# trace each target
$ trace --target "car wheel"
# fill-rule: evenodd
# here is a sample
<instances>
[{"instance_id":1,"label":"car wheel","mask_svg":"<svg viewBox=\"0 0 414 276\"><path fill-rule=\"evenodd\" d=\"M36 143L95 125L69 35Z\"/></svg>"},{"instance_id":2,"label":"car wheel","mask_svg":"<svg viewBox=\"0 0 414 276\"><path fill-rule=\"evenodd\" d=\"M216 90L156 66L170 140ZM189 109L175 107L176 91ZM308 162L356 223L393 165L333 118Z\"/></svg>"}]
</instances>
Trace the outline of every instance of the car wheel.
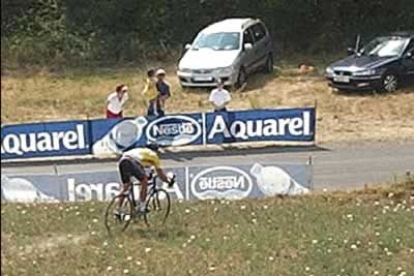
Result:
<instances>
[{"instance_id":1,"label":"car wheel","mask_svg":"<svg viewBox=\"0 0 414 276\"><path fill-rule=\"evenodd\" d=\"M242 67L241 67L238 74L237 81L235 85L235 88L239 88L243 86L246 83L247 79L247 75L244 68Z\"/></svg>"},{"instance_id":2,"label":"car wheel","mask_svg":"<svg viewBox=\"0 0 414 276\"><path fill-rule=\"evenodd\" d=\"M380 90L383 92L389 92L387 93L395 92L398 88L399 83L398 78L398 77L395 73L391 72L388 72L384 74L381 80L381 85Z\"/></svg>"},{"instance_id":3,"label":"car wheel","mask_svg":"<svg viewBox=\"0 0 414 276\"><path fill-rule=\"evenodd\" d=\"M266 61L265 68L265 72L269 74L273 72L274 68L273 55L271 54L269 54Z\"/></svg>"}]
</instances>

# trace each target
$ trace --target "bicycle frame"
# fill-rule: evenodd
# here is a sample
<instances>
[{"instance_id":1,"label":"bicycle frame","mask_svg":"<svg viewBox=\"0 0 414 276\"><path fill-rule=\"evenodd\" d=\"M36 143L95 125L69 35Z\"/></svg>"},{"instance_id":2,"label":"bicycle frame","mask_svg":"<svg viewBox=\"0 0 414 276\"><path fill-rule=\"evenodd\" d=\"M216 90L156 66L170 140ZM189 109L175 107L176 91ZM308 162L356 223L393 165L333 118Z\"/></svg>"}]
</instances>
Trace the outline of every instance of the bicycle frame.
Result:
<instances>
[{"instance_id":1,"label":"bicycle frame","mask_svg":"<svg viewBox=\"0 0 414 276\"><path fill-rule=\"evenodd\" d=\"M148 181L147 187L148 189L147 193L146 200L154 194L157 190L157 181L158 177L156 176L151 176L151 177ZM131 183L130 187L125 196L130 198L131 201L134 208L138 207L137 206L137 202L135 196L134 190L134 186L141 186L141 184L139 181L135 183Z\"/></svg>"}]
</instances>

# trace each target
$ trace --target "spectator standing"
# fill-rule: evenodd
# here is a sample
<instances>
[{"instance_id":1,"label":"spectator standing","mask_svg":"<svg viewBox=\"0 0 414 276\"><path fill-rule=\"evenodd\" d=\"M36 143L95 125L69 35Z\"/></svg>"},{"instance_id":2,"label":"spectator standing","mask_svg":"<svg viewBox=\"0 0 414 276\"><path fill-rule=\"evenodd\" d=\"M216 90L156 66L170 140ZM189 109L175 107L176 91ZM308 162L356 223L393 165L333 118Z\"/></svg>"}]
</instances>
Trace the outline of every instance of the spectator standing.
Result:
<instances>
[{"instance_id":1,"label":"spectator standing","mask_svg":"<svg viewBox=\"0 0 414 276\"><path fill-rule=\"evenodd\" d=\"M157 79L156 81L155 74L155 70L152 69L147 72L147 78L145 87L142 93L142 94L148 102L148 107L147 116L156 116L158 115L157 104L158 93L156 85Z\"/></svg>"},{"instance_id":2,"label":"spectator standing","mask_svg":"<svg viewBox=\"0 0 414 276\"><path fill-rule=\"evenodd\" d=\"M229 92L225 89L224 88L223 83L219 78L217 81L217 88L213 89L210 94L209 99L209 101L213 104L215 113L216 112L225 111L227 111L227 106L231 100L231 97Z\"/></svg>"},{"instance_id":3,"label":"spectator standing","mask_svg":"<svg viewBox=\"0 0 414 276\"><path fill-rule=\"evenodd\" d=\"M170 98L171 94L170 90L170 86L165 80L166 74L165 70L161 69L158 69L156 73L157 82L156 85L158 91L157 106L158 115L160 116L164 116L165 114L165 103L168 98Z\"/></svg>"},{"instance_id":4,"label":"spectator standing","mask_svg":"<svg viewBox=\"0 0 414 276\"><path fill-rule=\"evenodd\" d=\"M121 84L116 87L116 91L110 94L107 99L106 110L106 118L110 119L113 118L122 118L123 116L123 109L125 102L129 99L128 92L128 87L125 85Z\"/></svg>"}]
</instances>

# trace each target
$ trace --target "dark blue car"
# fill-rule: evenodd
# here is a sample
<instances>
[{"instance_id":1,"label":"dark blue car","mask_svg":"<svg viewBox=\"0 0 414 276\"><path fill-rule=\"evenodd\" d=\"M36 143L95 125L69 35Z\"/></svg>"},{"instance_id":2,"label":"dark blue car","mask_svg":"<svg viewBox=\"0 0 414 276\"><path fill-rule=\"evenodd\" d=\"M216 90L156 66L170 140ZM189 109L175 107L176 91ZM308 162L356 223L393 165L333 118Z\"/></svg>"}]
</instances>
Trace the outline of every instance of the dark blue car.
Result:
<instances>
[{"instance_id":1,"label":"dark blue car","mask_svg":"<svg viewBox=\"0 0 414 276\"><path fill-rule=\"evenodd\" d=\"M393 92L398 89L401 83L409 81L414 81L414 32L409 33L399 33L378 37L372 41L360 50L351 50L348 57L332 64L327 68L325 73L331 87L344 91L355 90L372 90L388 92Z\"/></svg>"}]
</instances>

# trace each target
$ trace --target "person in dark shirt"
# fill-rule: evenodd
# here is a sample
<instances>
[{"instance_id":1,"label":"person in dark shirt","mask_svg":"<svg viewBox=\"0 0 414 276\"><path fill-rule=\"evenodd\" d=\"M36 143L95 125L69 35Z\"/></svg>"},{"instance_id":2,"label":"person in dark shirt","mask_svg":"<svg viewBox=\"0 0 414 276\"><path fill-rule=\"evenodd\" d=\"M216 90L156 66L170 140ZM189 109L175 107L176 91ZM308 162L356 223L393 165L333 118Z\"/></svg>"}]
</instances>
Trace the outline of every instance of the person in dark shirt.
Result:
<instances>
[{"instance_id":1,"label":"person in dark shirt","mask_svg":"<svg viewBox=\"0 0 414 276\"><path fill-rule=\"evenodd\" d=\"M162 69L158 69L156 73L157 81L156 85L158 93L157 103L157 107L158 115L160 116L164 116L165 114L165 103L168 98L170 98L171 94L170 90L170 86L165 80L166 74L165 70Z\"/></svg>"}]
</instances>

